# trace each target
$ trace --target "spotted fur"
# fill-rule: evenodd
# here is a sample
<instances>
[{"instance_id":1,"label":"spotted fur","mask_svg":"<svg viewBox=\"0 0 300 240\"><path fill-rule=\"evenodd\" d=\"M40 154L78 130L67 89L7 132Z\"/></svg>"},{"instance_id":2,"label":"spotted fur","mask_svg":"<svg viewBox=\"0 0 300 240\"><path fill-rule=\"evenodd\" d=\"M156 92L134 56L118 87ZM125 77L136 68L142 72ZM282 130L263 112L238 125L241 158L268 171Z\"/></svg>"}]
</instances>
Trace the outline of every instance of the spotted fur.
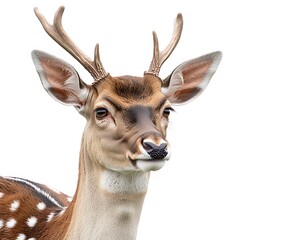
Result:
<instances>
[{"instance_id":1,"label":"spotted fur","mask_svg":"<svg viewBox=\"0 0 300 240\"><path fill-rule=\"evenodd\" d=\"M0 240L8 239L6 240L19 239L17 240L26 239L40 239L41 233L47 231L48 225L47 223L54 220L70 203L68 200L69 196L62 193L58 194L50 188L45 185L40 184L20 178L8 177L0 177L0 204L1 208L0 213Z\"/></svg>"}]
</instances>

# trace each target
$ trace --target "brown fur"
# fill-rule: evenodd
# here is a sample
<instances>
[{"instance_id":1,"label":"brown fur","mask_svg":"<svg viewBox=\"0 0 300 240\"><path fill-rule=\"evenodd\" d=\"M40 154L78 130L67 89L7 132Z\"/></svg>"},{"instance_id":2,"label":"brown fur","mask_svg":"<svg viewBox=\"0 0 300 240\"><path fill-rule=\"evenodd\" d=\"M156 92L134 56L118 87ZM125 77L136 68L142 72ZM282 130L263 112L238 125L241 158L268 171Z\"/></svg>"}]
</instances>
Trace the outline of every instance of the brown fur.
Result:
<instances>
[{"instance_id":1,"label":"brown fur","mask_svg":"<svg viewBox=\"0 0 300 240\"><path fill-rule=\"evenodd\" d=\"M40 240L49 240L49 236L44 238L42 236L51 229L56 229L57 236L61 236L63 230L61 224L57 224L57 219L60 218L59 214L63 209L56 206L42 197L35 190L28 186L18 182L0 177L0 192L4 194L2 198L0 198L0 220L4 220L4 224L10 219L16 219L16 224L13 228L3 227L0 230L0 239L10 239L8 240L16 239L19 234L26 234L26 240L33 237ZM53 196L58 202L66 208L69 204L67 200L68 196L64 194L58 194L44 185L36 184L36 185L51 196ZM27 219L33 216L37 218L37 224L33 227L29 227L27 224ZM14 213L10 209L11 203L16 200L20 201L20 205ZM46 205L46 209L40 210L37 208L37 204L43 201ZM48 224L47 220L47 216L53 212L56 216ZM67 220L67 213L61 216ZM51 238L55 240L60 238Z\"/></svg>"}]
</instances>

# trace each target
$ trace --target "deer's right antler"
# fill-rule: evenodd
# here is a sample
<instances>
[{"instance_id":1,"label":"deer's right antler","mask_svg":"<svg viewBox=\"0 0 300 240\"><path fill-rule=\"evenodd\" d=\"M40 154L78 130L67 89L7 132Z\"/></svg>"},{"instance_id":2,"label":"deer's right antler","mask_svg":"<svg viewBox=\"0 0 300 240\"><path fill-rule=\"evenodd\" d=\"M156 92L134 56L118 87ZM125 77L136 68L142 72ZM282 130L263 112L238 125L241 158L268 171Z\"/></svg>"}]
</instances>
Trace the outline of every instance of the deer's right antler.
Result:
<instances>
[{"instance_id":1,"label":"deer's right antler","mask_svg":"<svg viewBox=\"0 0 300 240\"><path fill-rule=\"evenodd\" d=\"M99 44L96 44L94 52L94 61L93 61L79 49L66 33L62 26L62 16L64 11L64 7L62 5L57 11L54 18L53 25L50 24L37 8L33 9L36 15L41 23L43 27L50 37L54 39L57 43L73 56L87 71L91 74L95 81L98 81L104 78L108 75L104 69L101 62L99 52Z\"/></svg>"}]
</instances>

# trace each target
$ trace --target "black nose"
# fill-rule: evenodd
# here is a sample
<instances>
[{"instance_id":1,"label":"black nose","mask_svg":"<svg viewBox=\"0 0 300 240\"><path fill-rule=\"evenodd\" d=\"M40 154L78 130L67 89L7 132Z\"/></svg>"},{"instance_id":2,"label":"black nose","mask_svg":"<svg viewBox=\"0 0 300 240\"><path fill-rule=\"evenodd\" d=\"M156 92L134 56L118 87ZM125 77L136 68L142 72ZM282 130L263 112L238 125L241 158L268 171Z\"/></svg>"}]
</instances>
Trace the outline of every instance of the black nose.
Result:
<instances>
[{"instance_id":1,"label":"black nose","mask_svg":"<svg viewBox=\"0 0 300 240\"><path fill-rule=\"evenodd\" d=\"M152 159L158 160L163 159L167 156L168 152L166 151L167 143L163 143L159 145L157 145L151 142L145 141L143 141L143 145L144 149L145 149Z\"/></svg>"}]
</instances>

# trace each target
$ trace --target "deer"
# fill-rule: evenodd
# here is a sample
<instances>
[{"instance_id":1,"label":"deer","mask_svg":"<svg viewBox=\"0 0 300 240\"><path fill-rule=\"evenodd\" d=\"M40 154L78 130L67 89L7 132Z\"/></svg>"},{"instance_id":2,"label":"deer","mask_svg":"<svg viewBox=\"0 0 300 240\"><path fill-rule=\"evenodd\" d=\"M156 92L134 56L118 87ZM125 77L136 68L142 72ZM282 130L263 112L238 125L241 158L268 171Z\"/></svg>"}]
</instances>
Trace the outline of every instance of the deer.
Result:
<instances>
[{"instance_id":1,"label":"deer","mask_svg":"<svg viewBox=\"0 0 300 240\"><path fill-rule=\"evenodd\" d=\"M135 240L144 200L147 192L150 172L161 169L170 158L170 145L166 137L169 118L174 105L181 105L190 102L201 94L216 71L223 54L218 51L186 61L177 66L166 78L162 79L159 74L161 67L171 54L179 41L183 27L183 19L180 13L176 16L172 38L164 50L160 51L157 34L153 30L153 56L148 70L140 77L127 75L115 77L106 72L100 59L98 43L95 47L93 60L81 51L67 34L62 25L64 6L57 9L52 25L37 8L33 9L45 32L71 55L89 72L93 79L93 83L88 84L83 81L73 66L61 59L39 50L32 50L32 58L42 84L50 96L62 104L74 107L87 120L82 137L79 158L79 170L77 187L73 198L52 189L48 186L18 177L0 177L0 240L7 240L125 240Z\"/></svg>"}]
</instances>

